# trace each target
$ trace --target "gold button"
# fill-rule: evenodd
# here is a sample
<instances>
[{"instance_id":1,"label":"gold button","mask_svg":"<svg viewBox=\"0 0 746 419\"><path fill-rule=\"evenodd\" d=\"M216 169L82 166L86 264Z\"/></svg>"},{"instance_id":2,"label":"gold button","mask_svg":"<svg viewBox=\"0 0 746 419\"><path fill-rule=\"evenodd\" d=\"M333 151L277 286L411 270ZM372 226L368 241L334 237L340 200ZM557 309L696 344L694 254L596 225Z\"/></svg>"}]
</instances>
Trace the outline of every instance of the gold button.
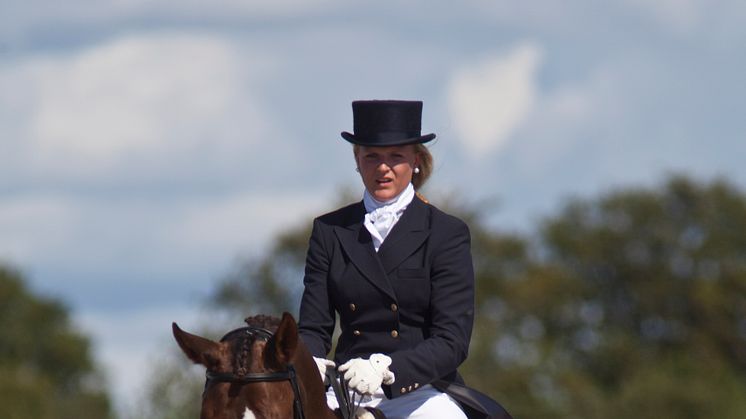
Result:
<instances>
[{"instance_id":1,"label":"gold button","mask_svg":"<svg viewBox=\"0 0 746 419\"><path fill-rule=\"evenodd\" d=\"M353 333L353 335L358 336L362 335L360 334L362 333L358 330L354 330Z\"/></svg>"},{"instance_id":2,"label":"gold button","mask_svg":"<svg viewBox=\"0 0 746 419\"><path fill-rule=\"evenodd\" d=\"M391 306L390 305L392 311L395 312L398 310L398 306L394 303L392 303Z\"/></svg>"},{"instance_id":3,"label":"gold button","mask_svg":"<svg viewBox=\"0 0 746 419\"><path fill-rule=\"evenodd\" d=\"M408 388L408 391L412 391L412 387L411 384Z\"/></svg>"},{"instance_id":4,"label":"gold button","mask_svg":"<svg viewBox=\"0 0 746 419\"><path fill-rule=\"evenodd\" d=\"M400 393L404 394L404 392L405 394L407 390L406 389L402 387L400 391Z\"/></svg>"},{"instance_id":5,"label":"gold button","mask_svg":"<svg viewBox=\"0 0 746 419\"><path fill-rule=\"evenodd\" d=\"M419 387L419 383L414 383L414 389L417 389Z\"/></svg>"},{"instance_id":6,"label":"gold button","mask_svg":"<svg viewBox=\"0 0 746 419\"><path fill-rule=\"evenodd\" d=\"M397 338L399 334L400 333L396 330L392 330L391 333L391 335L393 338Z\"/></svg>"},{"instance_id":7,"label":"gold button","mask_svg":"<svg viewBox=\"0 0 746 419\"><path fill-rule=\"evenodd\" d=\"M352 311L356 311L356 305L354 303L350 303L349 306L350 310Z\"/></svg>"}]
</instances>

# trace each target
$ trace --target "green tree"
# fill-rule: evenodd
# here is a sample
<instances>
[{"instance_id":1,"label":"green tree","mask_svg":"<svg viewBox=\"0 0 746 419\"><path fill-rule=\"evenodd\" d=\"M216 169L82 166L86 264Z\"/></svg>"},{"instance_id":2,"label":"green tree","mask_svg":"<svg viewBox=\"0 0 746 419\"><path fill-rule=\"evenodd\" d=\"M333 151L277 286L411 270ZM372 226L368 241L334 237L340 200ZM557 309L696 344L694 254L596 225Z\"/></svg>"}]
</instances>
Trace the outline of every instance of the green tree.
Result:
<instances>
[{"instance_id":1,"label":"green tree","mask_svg":"<svg viewBox=\"0 0 746 419\"><path fill-rule=\"evenodd\" d=\"M91 358L89 340L73 328L68 316L68 309L58 301L33 295L25 286L21 273L0 265L0 417L7 419L27 419L106 418L111 417L110 404L101 379Z\"/></svg>"},{"instance_id":2,"label":"green tree","mask_svg":"<svg viewBox=\"0 0 746 419\"><path fill-rule=\"evenodd\" d=\"M477 351L467 364L471 369L470 377L479 381L477 370L489 372L493 392L520 417L698 418L703 417L734 418L746 417L746 272L746 195L722 180L703 185L683 177L672 177L661 188L618 190L592 200L573 199L561 213L544 221L532 252L514 251L493 245L488 252L500 268L486 271L484 262L478 263L480 294L478 330L490 330L476 340ZM487 353L492 345L492 357Z\"/></svg>"}]
</instances>

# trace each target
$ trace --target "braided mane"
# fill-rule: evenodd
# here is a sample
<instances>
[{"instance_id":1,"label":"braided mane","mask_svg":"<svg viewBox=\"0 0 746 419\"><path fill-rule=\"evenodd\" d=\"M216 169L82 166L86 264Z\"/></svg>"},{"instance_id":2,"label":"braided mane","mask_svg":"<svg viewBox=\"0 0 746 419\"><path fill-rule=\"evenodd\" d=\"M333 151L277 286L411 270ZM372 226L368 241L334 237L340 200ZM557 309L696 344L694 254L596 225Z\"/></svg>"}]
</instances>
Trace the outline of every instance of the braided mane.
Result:
<instances>
[{"instance_id":1,"label":"braided mane","mask_svg":"<svg viewBox=\"0 0 746 419\"><path fill-rule=\"evenodd\" d=\"M255 340L255 336L250 334L239 335L236 348L233 365L234 374L241 376L248 374L251 368L252 354L252 348ZM281 319L273 316L263 315L256 315L245 318L245 321L249 326L259 328L266 329L274 333L280 324Z\"/></svg>"}]
</instances>

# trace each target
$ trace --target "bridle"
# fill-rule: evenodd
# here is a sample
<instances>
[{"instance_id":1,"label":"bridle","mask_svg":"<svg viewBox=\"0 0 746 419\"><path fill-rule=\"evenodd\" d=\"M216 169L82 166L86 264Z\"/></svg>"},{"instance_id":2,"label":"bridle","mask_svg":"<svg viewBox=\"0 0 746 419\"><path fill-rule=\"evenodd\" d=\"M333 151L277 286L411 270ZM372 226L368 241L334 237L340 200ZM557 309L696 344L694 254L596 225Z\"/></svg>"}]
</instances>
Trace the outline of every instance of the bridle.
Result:
<instances>
[{"instance_id":1,"label":"bridle","mask_svg":"<svg viewBox=\"0 0 746 419\"><path fill-rule=\"evenodd\" d=\"M240 375L233 373L223 373L207 370L206 375L208 381L224 382L238 384L244 384L262 382L276 382L289 380L293 389L294 397L293 405L294 413L294 419L305 419L301 398L300 390L296 372L294 366L289 363L285 371L261 373L248 373ZM242 339L253 338L253 341L260 340L267 342L274 334L267 329L250 326L233 330L225 335L221 340L221 343L232 336L238 334L242 335Z\"/></svg>"}]
</instances>

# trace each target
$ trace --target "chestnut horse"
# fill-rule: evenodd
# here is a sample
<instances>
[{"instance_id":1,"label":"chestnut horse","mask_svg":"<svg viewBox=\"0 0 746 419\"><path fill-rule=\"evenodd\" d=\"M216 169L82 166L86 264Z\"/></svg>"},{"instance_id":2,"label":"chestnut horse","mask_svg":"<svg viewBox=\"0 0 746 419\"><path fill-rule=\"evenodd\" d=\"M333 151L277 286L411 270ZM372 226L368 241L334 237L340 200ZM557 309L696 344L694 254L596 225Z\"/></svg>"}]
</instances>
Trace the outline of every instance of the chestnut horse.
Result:
<instances>
[{"instance_id":1,"label":"chestnut horse","mask_svg":"<svg viewBox=\"0 0 746 419\"><path fill-rule=\"evenodd\" d=\"M207 368L207 379L202 399L201 419L338 419L343 417L339 409L333 411L327 406L324 385L310 353L299 337L295 320L289 313L284 313L281 320L274 317L260 315L245 319L249 326L229 332L218 342L185 332L173 323L173 334L179 346L190 360ZM370 410L357 417L362 418L385 418L379 411Z\"/></svg>"}]
</instances>

